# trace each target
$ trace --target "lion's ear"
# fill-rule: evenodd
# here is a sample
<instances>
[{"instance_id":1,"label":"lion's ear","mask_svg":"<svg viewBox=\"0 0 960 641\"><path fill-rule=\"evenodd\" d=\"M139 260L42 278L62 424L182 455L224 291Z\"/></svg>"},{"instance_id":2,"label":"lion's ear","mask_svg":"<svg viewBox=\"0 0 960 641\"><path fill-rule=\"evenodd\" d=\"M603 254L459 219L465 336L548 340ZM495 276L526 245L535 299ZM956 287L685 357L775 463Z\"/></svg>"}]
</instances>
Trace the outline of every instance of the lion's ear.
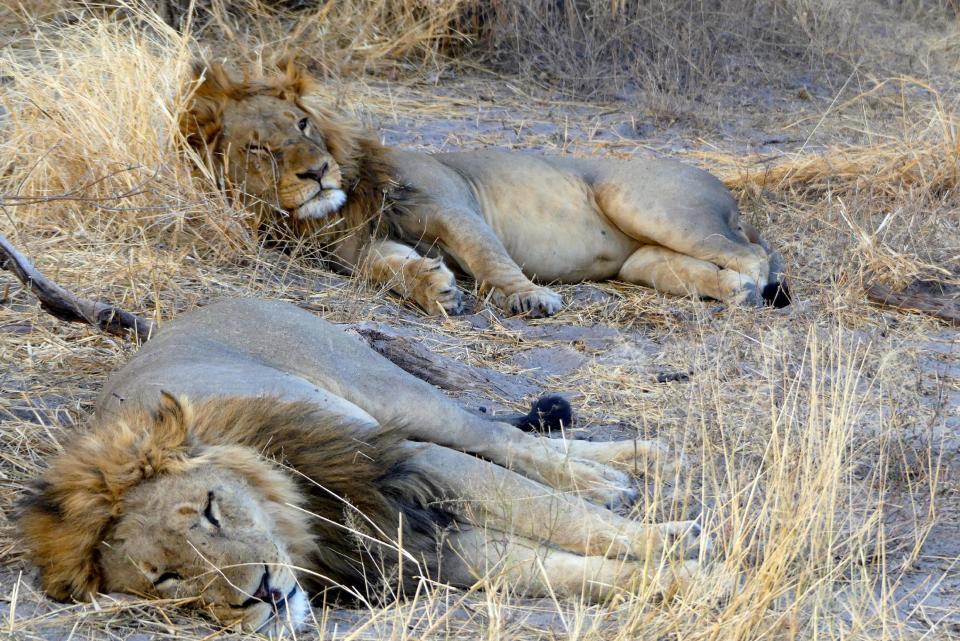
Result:
<instances>
[{"instance_id":1,"label":"lion's ear","mask_svg":"<svg viewBox=\"0 0 960 641\"><path fill-rule=\"evenodd\" d=\"M180 448L187 442L194 417L193 407L186 398L178 398L165 390L160 393L160 402L154 418L155 424L152 433L154 447L164 450Z\"/></svg>"},{"instance_id":2,"label":"lion's ear","mask_svg":"<svg viewBox=\"0 0 960 641\"><path fill-rule=\"evenodd\" d=\"M215 150L222 128L222 121L224 102L237 92L237 85L222 66L218 64L206 65L197 61L193 67L193 79L194 83L193 94L188 98L188 102L179 119L179 127L183 136L192 147L199 149Z\"/></svg>"},{"instance_id":3,"label":"lion's ear","mask_svg":"<svg viewBox=\"0 0 960 641\"><path fill-rule=\"evenodd\" d=\"M193 68L194 81L198 83L196 95L215 100L220 100L238 97L244 92L244 82L234 80L223 65L216 63L205 65L198 63Z\"/></svg>"},{"instance_id":4,"label":"lion's ear","mask_svg":"<svg viewBox=\"0 0 960 641\"><path fill-rule=\"evenodd\" d=\"M305 70L302 66L295 64L292 58L279 61L278 66L283 75L284 99L295 100L301 98L316 89L317 83Z\"/></svg>"}]
</instances>

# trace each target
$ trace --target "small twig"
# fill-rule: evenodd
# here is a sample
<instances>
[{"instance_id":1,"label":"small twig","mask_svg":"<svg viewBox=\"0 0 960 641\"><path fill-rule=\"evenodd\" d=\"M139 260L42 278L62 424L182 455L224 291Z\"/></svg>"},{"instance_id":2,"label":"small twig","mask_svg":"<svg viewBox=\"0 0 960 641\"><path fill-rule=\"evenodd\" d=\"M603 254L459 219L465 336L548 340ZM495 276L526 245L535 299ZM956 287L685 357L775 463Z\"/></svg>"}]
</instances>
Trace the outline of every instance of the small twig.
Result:
<instances>
[{"instance_id":1,"label":"small twig","mask_svg":"<svg viewBox=\"0 0 960 641\"><path fill-rule=\"evenodd\" d=\"M894 308L899 310L920 312L940 319L954 326L960 326L960 302L955 299L922 294L912 294L904 292L898 292L885 285L877 283L870 283L865 285L866 296L869 300L880 305Z\"/></svg>"},{"instance_id":2,"label":"small twig","mask_svg":"<svg viewBox=\"0 0 960 641\"><path fill-rule=\"evenodd\" d=\"M80 195L86 190L122 173L131 172L141 168L141 166L134 166L116 170L63 193L46 196L33 196L5 195L0 198L0 204L10 207L62 201L71 201L95 203L126 199L146 192L145 185L159 175L159 167L155 170L151 176L143 180L135 186L122 193L101 197Z\"/></svg>"},{"instance_id":3,"label":"small twig","mask_svg":"<svg viewBox=\"0 0 960 641\"><path fill-rule=\"evenodd\" d=\"M107 303L81 298L45 277L28 259L16 250L6 237L0 234L0 268L14 274L39 300L43 309L57 318L72 322L84 322L114 335L125 335L131 330L139 341L144 341L149 338L154 328L154 323L150 320L118 308Z\"/></svg>"}]
</instances>

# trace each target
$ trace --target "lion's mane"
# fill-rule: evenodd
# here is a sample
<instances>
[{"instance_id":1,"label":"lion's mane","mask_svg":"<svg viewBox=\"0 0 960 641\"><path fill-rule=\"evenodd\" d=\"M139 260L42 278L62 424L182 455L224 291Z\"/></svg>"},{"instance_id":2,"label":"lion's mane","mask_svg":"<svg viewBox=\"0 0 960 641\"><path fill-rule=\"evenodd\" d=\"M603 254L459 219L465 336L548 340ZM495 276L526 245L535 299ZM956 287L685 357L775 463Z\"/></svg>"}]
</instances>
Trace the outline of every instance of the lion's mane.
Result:
<instances>
[{"instance_id":1,"label":"lion's mane","mask_svg":"<svg viewBox=\"0 0 960 641\"><path fill-rule=\"evenodd\" d=\"M213 398L196 405L164 395L156 412L138 406L99 420L90 431L66 446L40 481L31 486L20 505L19 527L31 559L41 568L44 590L57 599L87 599L103 585L97 549L124 508L124 497L133 487L158 475L182 473L200 466L219 466L240 475L269 506L276 534L283 537L295 562L314 571L303 579L314 587L337 586L359 591L369 587L372 568L393 580L398 556L393 541L402 540L403 548L430 571L437 552L438 534L452 519L437 503L444 493L412 464L396 430L384 427L362 442L353 426L331 421L308 402L281 402L273 398ZM407 581L414 581L413 571L406 571Z\"/></svg>"}]
</instances>

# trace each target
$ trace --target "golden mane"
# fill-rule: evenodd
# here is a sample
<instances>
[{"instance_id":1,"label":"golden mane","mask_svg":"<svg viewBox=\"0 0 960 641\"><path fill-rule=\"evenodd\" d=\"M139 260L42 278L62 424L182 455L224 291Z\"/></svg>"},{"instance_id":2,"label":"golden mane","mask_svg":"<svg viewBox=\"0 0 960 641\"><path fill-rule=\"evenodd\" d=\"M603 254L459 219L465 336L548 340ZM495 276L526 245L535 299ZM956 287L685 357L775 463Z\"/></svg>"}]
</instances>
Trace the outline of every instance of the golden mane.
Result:
<instances>
[{"instance_id":1,"label":"golden mane","mask_svg":"<svg viewBox=\"0 0 960 641\"><path fill-rule=\"evenodd\" d=\"M65 447L41 480L31 486L21 503L18 524L32 561L41 568L43 588L53 598L87 600L103 586L97 549L124 510L124 496L137 485L159 475L184 473L202 466L216 466L240 475L267 503L276 534L283 538L295 563L313 567L332 584L348 586L365 586L363 566L373 561L389 570L397 555L360 543L343 530L353 515L368 536L388 542L396 538L402 512L404 548L427 560L436 549L436 525L446 523L445 512L430 506L442 492L406 462L408 455L394 429L379 430L366 442L357 441L353 426L332 423L307 402L281 402L273 398L215 398L195 405L164 393L155 413L136 406L102 420L88 432ZM293 475L280 470L270 459L294 470Z\"/></svg>"},{"instance_id":2,"label":"golden mane","mask_svg":"<svg viewBox=\"0 0 960 641\"><path fill-rule=\"evenodd\" d=\"M387 150L372 133L359 124L307 99L317 88L317 83L300 68L290 62L280 65L275 73L253 78L245 75L242 79L234 78L221 64L194 65L192 92L187 94L186 107L179 119L180 130L188 144L200 153L210 167L217 171L222 170L220 140L224 112L232 102L240 102L253 96L264 95L290 101L314 116L331 154L339 165L348 199L337 215L337 222L291 221L298 233L311 234L321 229L324 242L335 242L347 234L355 232L384 235L387 227L382 220L382 214L401 200L405 190L395 181L393 168L386 156Z\"/></svg>"}]
</instances>

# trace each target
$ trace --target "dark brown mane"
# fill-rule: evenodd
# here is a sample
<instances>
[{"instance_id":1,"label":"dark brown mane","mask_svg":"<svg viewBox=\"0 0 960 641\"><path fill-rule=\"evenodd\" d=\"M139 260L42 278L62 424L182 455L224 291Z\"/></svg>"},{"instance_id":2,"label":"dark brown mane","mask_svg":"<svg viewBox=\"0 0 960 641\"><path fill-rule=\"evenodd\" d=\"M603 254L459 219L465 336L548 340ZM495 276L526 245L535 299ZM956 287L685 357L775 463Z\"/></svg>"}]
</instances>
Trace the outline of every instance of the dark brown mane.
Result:
<instances>
[{"instance_id":1,"label":"dark brown mane","mask_svg":"<svg viewBox=\"0 0 960 641\"><path fill-rule=\"evenodd\" d=\"M412 451L402 445L401 431L386 426L360 441L352 426L344 424L341 417L335 422L308 402L282 402L272 398L232 398L207 401L195 407L198 439L203 443L247 446L295 471L291 473L306 501L304 507L319 518L309 518L310 528L317 544L309 560L312 568L337 584L360 590L377 583L380 573L393 580L399 553L388 545L401 539L404 550L414 556L424 572L435 577L438 534L453 518L438 505L446 493L409 461ZM389 543L385 546L349 534L341 524L345 523L372 538ZM403 574L409 579L415 576L412 563ZM321 582L321 587L330 587L330 582ZM317 579L304 577L309 584Z\"/></svg>"}]
</instances>

